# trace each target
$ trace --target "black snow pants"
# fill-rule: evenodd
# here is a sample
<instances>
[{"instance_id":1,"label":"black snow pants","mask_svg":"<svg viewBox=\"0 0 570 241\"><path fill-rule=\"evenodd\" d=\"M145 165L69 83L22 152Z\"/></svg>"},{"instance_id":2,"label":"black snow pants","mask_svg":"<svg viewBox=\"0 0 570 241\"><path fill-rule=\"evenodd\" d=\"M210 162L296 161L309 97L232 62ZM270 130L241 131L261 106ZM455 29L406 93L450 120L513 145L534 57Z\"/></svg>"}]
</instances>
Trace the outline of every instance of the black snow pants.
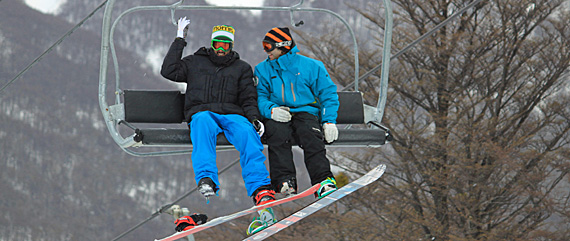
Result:
<instances>
[{"instance_id":1,"label":"black snow pants","mask_svg":"<svg viewBox=\"0 0 570 241\"><path fill-rule=\"evenodd\" d=\"M330 163L326 156L326 152L322 128L317 117L308 113L303 112L301 113L294 113L290 122L285 123L268 120L265 121L265 132L264 137L268 146L269 161L271 182L276 190L279 184L293 177L296 177L296 171L293 159L292 146L292 139L304 150L304 162L309 174L312 186L319 183L329 177L333 177L330 167Z\"/></svg>"}]
</instances>

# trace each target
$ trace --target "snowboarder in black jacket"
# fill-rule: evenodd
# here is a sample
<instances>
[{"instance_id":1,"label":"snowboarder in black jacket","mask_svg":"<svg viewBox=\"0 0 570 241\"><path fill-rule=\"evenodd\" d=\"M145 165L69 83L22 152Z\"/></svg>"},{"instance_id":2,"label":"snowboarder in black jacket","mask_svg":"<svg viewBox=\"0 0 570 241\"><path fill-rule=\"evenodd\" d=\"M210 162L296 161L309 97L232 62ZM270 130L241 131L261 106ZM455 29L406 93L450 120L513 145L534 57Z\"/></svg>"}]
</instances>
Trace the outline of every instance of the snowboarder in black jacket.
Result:
<instances>
[{"instance_id":1,"label":"snowboarder in black jacket","mask_svg":"<svg viewBox=\"0 0 570 241\"><path fill-rule=\"evenodd\" d=\"M192 158L192 163L199 190L207 199L211 196L216 195L219 189L218 170L216 164L216 145L217 135L223 132L228 140L240 153L240 162L242 169L242 175L248 195L252 197L256 206L275 199L273 190L271 190L269 174L264 163L266 158L262 152L264 148L259 138L264 132L263 124L258 120L260 116L257 103L257 91L254 83L252 67L240 58L238 53L233 50L235 28L225 25L213 26L211 47L202 47L193 54L182 58L182 53L186 43L185 39L190 21L184 17L179 20L177 37L172 44L162 64L161 75L170 80L187 84L185 96L184 114L190 129L191 140L193 145Z\"/></svg>"}]
</instances>

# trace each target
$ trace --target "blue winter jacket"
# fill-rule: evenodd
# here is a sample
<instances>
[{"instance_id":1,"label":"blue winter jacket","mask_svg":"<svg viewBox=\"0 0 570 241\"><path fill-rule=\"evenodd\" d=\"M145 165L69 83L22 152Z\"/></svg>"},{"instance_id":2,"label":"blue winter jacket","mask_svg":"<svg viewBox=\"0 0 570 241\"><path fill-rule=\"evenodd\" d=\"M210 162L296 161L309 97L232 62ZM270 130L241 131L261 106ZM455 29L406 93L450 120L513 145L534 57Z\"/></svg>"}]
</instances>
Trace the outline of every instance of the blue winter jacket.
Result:
<instances>
[{"instance_id":1,"label":"blue winter jacket","mask_svg":"<svg viewBox=\"0 0 570 241\"><path fill-rule=\"evenodd\" d=\"M287 53L274 60L267 59L256 66L254 73L259 82L257 86L258 96L258 105L261 115L271 120L271 110L276 107L283 106L289 107L291 113L305 112L310 113L320 118L321 123L336 123L337 113L339 107L339 103L336 84L335 86L322 62L297 54L299 51L296 46Z\"/></svg>"}]
</instances>

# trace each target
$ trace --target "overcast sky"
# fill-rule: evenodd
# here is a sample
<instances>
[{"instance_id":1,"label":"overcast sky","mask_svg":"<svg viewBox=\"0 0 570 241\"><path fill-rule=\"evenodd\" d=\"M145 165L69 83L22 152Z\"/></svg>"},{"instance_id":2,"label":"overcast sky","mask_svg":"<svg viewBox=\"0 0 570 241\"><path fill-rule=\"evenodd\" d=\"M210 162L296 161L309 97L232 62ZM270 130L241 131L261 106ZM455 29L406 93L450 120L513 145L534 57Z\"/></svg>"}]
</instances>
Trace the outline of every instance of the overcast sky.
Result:
<instances>
[{"instance_id":1,"label":"overcast sky","mask_svg":"<svg viewBox=\"0 0 570 241\"><path fill-rule=\"evenodd\" d=\"M60 6L68 0L25 0L25 3L31 7L41 12L51 14L56 13ZM206 2L213 5L234 6L260 6L263 4L263 0L237 0L233 1L223 0L206 0ZM184 2L184 4L191 4L187 2Z\"/></svg>"}]
</instances>

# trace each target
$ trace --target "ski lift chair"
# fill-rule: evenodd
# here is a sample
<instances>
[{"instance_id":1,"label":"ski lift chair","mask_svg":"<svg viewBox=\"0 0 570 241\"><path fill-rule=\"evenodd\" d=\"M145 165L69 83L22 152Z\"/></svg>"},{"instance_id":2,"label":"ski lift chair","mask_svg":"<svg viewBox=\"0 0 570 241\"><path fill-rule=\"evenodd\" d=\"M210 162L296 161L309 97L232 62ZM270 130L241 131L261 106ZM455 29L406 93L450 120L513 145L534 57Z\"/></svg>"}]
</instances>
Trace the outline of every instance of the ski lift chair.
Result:
<instances>
[{"instance_id":1,"label":"ski lift chair","mask_svg":"<svg viewBox=\"0 0 570 241\"><path fill-rule=\"evenodd\" d=\"M127 90L124 90L124 98L125 118L123 123L184 123L184 118L183 110L184 102L184 94L178 91ZM186 145L191 144L190 135L190 130L187 128L158 128L140 129L136 128L134 139L137 143L144 145L166 146L171 145ZM368 129L354 129L339 129L339 139L328 145L335 146L377 146L385 144L389 132L386 128ZM354 92L344 91L338 92L340 105L338 113L337 124L363 124L368 122L375 125L377 124L372 121L365 121L363 100L360 92ZM217 146L231 146L223 134L218 135Z\"/></svg>"},{"instance_id":2,"label":"ski lift chair","mask_svg":"<svg viewBox=\"0 0 570 241\"><path fill-rule=\"evenodd\" d=\"M390 131L380 124L386 99L388 70L389 66L392 23L392 12L389 0L383 0L386 7L386 26L385 30L381 82L378 105L374 107L363 104L362 93L358 91L358 52L355 35L346 21L341 16L327 9L309 8L301 8L302 0L296 5L289 7L256 7L216 6L190 6L182 5L184 0L168 6L140 6L129 9L119 15L111 27L111 15L115 0L108 0L103 20L101 60L99 87L99 103L105 122L114 141L126 152L135 156L149 156L172 155L191 152L190 130L186 128L138 128L136 124L141 123L170 124L184 122L183 108L184 94L179 91L131 90L122 90L119 85L119 78L118 63L113 44L113 33L118 21L126 15L137 11L154 10L171 10L171 22L176 25L174 14L176 9L192 10L232 9L290 11L292 25L299 25L294 23L292 13L298 11L324 12L332 15L344 23L351 35L354 43L355 69L354 91L338 91L340 105L338 113L337 124L346 124L346 128L339 128L339 139L327 146L362 147L374 147L382 145L391 140ZM115 104L110 106L106 103L106 93L108 58L109 50L111 51L113 63L115 68ZM217 138L217 150L230 150L234 149L222 133ZM132 149L142 147L163 147L174 148L174 150L147 152L137 152ZM125 138L119 133L117 128L121 123L132 129L132 134ZM353 128L353 124L367 124L368 128Z\"/></svg>"}]
</instances>

